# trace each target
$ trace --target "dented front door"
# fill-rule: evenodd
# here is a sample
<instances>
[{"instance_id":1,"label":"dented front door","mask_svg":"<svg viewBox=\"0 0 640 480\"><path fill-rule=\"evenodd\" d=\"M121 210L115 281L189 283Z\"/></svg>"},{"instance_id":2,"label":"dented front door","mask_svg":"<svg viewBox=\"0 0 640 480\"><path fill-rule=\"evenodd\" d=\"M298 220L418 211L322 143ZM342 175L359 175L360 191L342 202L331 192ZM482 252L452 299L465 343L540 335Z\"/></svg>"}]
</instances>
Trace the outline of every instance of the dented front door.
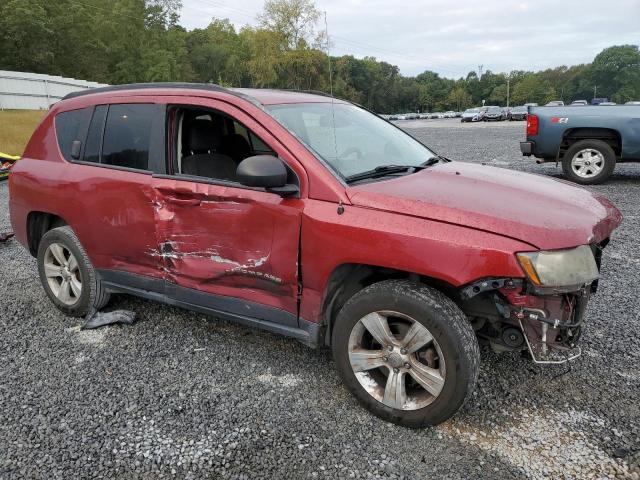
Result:
<instances>
[{"instance_id":1,"label":"dented front door","mask_svg":"<svg viewBox=\"0 0 640 480\"><path fill-rule=\"evenodd\" d=\"M164 178L155 178L156 202L156 226L159 255L163 258L167 294L181 301L247 316L285 323L297 322L298 269L298 253L302 204L299 199L285 199L276 194L238 187L207 183L176 178Z\"/></svg>"}]
</instances>

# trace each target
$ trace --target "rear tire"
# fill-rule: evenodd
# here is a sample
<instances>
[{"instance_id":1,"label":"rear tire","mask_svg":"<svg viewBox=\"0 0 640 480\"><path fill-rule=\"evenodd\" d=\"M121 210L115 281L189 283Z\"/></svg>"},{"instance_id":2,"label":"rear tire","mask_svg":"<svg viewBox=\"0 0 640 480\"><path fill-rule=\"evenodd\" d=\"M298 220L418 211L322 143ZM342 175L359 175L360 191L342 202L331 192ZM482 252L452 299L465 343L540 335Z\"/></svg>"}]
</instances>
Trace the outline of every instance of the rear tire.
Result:
<instances>
[{"instance_id":1,"label":"rear tire","mask_svg":"<svg viewBox=\"0 0 640 480\"><path fill-rule=\"evenodd\" d=\"M579 184L588 185L603 183L610 177L614 170L616 162L616 155L610 145L603 141L592 139L577 141L566 151L562 161L563 172L567 179Z\"/></svg>"},{"instance_id":2,"label":"rear tire","mask_svg":"<svg viewBox=\"0 0 640 480\"><path fill-rule=\"evenodd\" d=\"M363 406L384 420L412 428L439 424L454 415L471 395L477 379L480 358L478 344L473 330L465 315L454 302L440 292L423 284L402 280L389 280L374 284L362 290L350 298L338 314L332 336L333 355L339 372L345 384ZM376 331L376 325L389 326Z\"/></svg>"},{"instance_id":3,"label":"rear tire","mask_svg":"<svg viewBox=\"0 0 640 480\"><path fill-rule=\"evenodd\" d=\"M110 293L105 289L78 238L69 226L62 226L48 231L43 235L38 248L37 261L39 274L44 290L57 308L68 316L77 317L82 317L87 314L91 306L98 310L104 307L110 299Z\"/></svg>"}]
</instances>

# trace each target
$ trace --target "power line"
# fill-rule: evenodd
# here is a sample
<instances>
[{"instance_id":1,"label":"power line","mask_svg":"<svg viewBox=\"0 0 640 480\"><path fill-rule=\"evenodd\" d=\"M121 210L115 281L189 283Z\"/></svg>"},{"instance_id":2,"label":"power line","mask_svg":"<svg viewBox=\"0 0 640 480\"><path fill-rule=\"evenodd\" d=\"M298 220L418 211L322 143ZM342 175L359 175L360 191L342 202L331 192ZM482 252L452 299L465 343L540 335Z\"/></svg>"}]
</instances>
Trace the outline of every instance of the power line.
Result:
<instances>
[{"instance_id":1,"label":"power line","mask_svg":"<svg viewBox=\"0 0 640 480\"><path fill-rule=\"evenodd\" d=\"M140 17L136 16L113 11L112 9L105 8L85 3L75 0L75 3L81 5L108 13L111 15L115 15L123 17L130 18L137 20L141 20L145 21L147 16Z\"/></svg>"}]
</instances>

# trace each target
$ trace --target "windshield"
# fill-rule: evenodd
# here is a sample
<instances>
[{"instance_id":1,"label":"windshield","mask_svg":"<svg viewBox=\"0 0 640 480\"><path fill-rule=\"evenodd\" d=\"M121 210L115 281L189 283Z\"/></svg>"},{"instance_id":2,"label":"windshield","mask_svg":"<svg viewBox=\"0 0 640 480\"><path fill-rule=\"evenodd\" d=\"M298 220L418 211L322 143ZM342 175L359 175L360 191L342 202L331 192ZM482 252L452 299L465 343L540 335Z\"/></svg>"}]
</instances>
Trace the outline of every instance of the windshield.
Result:
<instances>
[{"instance_id":1,"label":"windshield","mask_svg":"<svg viewBox=\"0 0 640 480\"><path fill-rule=\"evenodd\" d=\"M492 107L488 107L488 111L493 113L502 111L501 110L501 108L496 106L490 106Z\"/></svg>"},{"instance_id":2,"label":"windshield","mask_svg":"<svg viewBox=\"0 0 640 480\"><path fill-rule=\"evenodd\" d=\"M418 166L437 156L419 142L393 125L373 114L352 104L336 103L300 103L292 104L273 105L266 107L272 116L299 139L319 157L345 178L355 174L371 170L384 165Z\"/></svg>"}]
</instances>

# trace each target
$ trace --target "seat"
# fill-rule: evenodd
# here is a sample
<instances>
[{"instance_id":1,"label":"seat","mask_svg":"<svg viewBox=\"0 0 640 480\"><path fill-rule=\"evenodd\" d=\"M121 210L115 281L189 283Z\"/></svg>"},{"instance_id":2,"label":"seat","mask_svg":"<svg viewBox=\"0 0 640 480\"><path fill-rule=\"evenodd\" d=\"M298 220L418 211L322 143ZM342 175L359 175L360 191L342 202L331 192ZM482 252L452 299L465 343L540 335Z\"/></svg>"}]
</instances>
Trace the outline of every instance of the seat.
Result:
<instances>
[{"instance_id":1,"label":"seat","mask_svg":"<svg viewBox=\"0 0 640 480\"><path fill-rule=\"evenodd\" d=\"M246 158L251 155L251 146L244 136L236 133L226 135L221 138L218 150L221 153L229 156L237 163L239 163Z\"/></svg>"},{"instance_id":2,"label":"seat","mask_svg":"<svg viewBox=\"0 0 640 480\"><path fill-rule=\"evenodd\" d=\"M227 180L235 180L237 165L230 156L214 152L219 145L220 141L220 136L218 132L214 127L213 122L206 120L195 120L187 127L186 148L191 153L183 158L181 172L185 174Z\"/></svg>"}]
</instances>

